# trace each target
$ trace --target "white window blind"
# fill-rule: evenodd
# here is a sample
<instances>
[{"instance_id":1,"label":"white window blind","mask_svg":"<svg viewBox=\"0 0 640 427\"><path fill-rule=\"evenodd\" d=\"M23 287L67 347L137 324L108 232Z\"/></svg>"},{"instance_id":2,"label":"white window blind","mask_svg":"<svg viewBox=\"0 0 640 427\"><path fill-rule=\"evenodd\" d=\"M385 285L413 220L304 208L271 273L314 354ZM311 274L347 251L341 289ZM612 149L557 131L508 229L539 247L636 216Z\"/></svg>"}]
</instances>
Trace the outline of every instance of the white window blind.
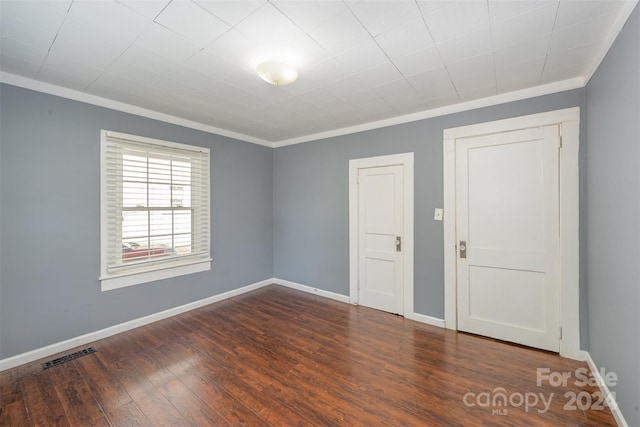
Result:
<instances>
[{"instance_id":1,"label":"white window blind","mask_svg":"<svg viewBox=\"0 0 640 427\"><path fill-rule=\"evenodd\" d=\"M103 278L163 269L210 260L209 165L209 149L157 140L107 131L102 132L102 198Z\"/></svg>"}]
</instances>

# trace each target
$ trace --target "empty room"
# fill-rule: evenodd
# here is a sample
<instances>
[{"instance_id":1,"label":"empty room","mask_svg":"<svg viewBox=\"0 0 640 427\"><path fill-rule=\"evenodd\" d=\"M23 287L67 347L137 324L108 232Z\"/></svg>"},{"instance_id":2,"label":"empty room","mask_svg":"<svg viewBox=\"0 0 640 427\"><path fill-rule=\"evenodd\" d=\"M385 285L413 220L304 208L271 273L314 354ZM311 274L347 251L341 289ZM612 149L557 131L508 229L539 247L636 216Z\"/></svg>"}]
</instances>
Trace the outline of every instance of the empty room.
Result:
<instances>
[{"instance_id":1,"label":"empty room","mask_svg":"<svg viewBox=\"0 0 640 427\"><path fill-rule=\"evenodd\" d=\"M631 0L0 0L0 426L240 426L640 426L640 6Z\"/></svg>"}]
</instances>

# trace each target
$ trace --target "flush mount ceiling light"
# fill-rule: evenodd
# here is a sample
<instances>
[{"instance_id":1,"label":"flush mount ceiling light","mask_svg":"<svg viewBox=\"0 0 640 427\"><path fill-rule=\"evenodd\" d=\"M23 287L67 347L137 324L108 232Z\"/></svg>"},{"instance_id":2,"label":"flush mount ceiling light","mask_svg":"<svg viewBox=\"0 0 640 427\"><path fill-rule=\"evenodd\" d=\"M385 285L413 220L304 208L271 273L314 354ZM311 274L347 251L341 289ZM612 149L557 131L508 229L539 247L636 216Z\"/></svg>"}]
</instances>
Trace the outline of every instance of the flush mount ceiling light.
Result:
<instances>
[{"instance_id":1,"label":"flush mount ceiling light","mask_svg":"<svg viewBox=\"0 0 640 427\"><path fill-rule=\"evenodd\" d=\"M289 84L295 81L299 75L293 66L282 62L274 61L267 61L260 64L255 68L260 77L267 82L276 86L281 86Z\"/></svg>"}]
</instances>

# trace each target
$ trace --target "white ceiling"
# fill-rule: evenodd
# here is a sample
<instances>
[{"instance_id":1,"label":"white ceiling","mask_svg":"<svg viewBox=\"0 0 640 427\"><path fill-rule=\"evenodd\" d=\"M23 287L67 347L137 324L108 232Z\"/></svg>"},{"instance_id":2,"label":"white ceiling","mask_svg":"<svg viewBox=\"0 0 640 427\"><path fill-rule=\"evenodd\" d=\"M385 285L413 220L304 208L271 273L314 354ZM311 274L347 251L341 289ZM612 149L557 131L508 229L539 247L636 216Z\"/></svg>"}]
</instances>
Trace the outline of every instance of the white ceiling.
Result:
<instances>
[{"instance_id":1,"label":"white ceiling","mask_svg":"<svg viewBox=\"0 0 640 427\"><path fill-rule=\"evenodd\" d=\"M549 85L555 88L582 86L595 70L637 1L599 0L474 0L470 1L396 0L389 1L223 0L0 0L1 33L0 64L4 82L15 76L66 88L88 96L100 97L191 121L252 142L285 144L364 125L433 110L507 93ZM288 86L274 87L261 80L254 71L257 64L268 59L288 60L298 68L299 80Z\"/></svg>"}]
</instances>

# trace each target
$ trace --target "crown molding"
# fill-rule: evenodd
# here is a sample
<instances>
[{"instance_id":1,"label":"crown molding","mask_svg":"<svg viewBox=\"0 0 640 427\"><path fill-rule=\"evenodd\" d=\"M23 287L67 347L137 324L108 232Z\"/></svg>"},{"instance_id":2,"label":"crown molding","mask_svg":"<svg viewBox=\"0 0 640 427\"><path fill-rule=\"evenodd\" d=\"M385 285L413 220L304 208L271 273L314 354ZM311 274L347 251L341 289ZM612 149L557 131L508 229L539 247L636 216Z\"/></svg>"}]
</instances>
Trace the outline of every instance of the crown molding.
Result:
<instances>
[{"instance_id":1,"label":"crown molding","mask_svg":"<svg viewBox=\"0 0 640 427\"><path fill-rule=\"evenodd\" d=\"M217 135L231 138L248 142L273 148L275 144L266 140L212 126L148 109L105 98L52 84L31 79L13 74L4 72L0 72L0 83L3 83L77 101L156 120L189 128Z\"/></svg>"},{"instance_id":2,"label":"crown molding","mask_svg":"<svg viewBox=\"0 0 640 427\"><path fill-rule=\"evenodd\" d=\"M470 101L362 124L273 142L234 132L140 107L43 82L4 72L0 72L0 83L3 83L107 108L198 130L205 132L248 142L268 147L275 148L335 137L427 119L525 99L584 87L586 80L580 77Z\"/></svg>"},{"instance_id":3,"label":"crown molding","mask_svg":"<svg viewBox=\"0 0 640 427\"><path fill-rule=\"evenodd\" d=\"M354 126L288 139L274 143L275 148L351 134L371 130L447 115L525 99L585 87L585 81L582 77L570 79L502 94L470 101L418 112Z\"/></svg>"}]
</instances>

